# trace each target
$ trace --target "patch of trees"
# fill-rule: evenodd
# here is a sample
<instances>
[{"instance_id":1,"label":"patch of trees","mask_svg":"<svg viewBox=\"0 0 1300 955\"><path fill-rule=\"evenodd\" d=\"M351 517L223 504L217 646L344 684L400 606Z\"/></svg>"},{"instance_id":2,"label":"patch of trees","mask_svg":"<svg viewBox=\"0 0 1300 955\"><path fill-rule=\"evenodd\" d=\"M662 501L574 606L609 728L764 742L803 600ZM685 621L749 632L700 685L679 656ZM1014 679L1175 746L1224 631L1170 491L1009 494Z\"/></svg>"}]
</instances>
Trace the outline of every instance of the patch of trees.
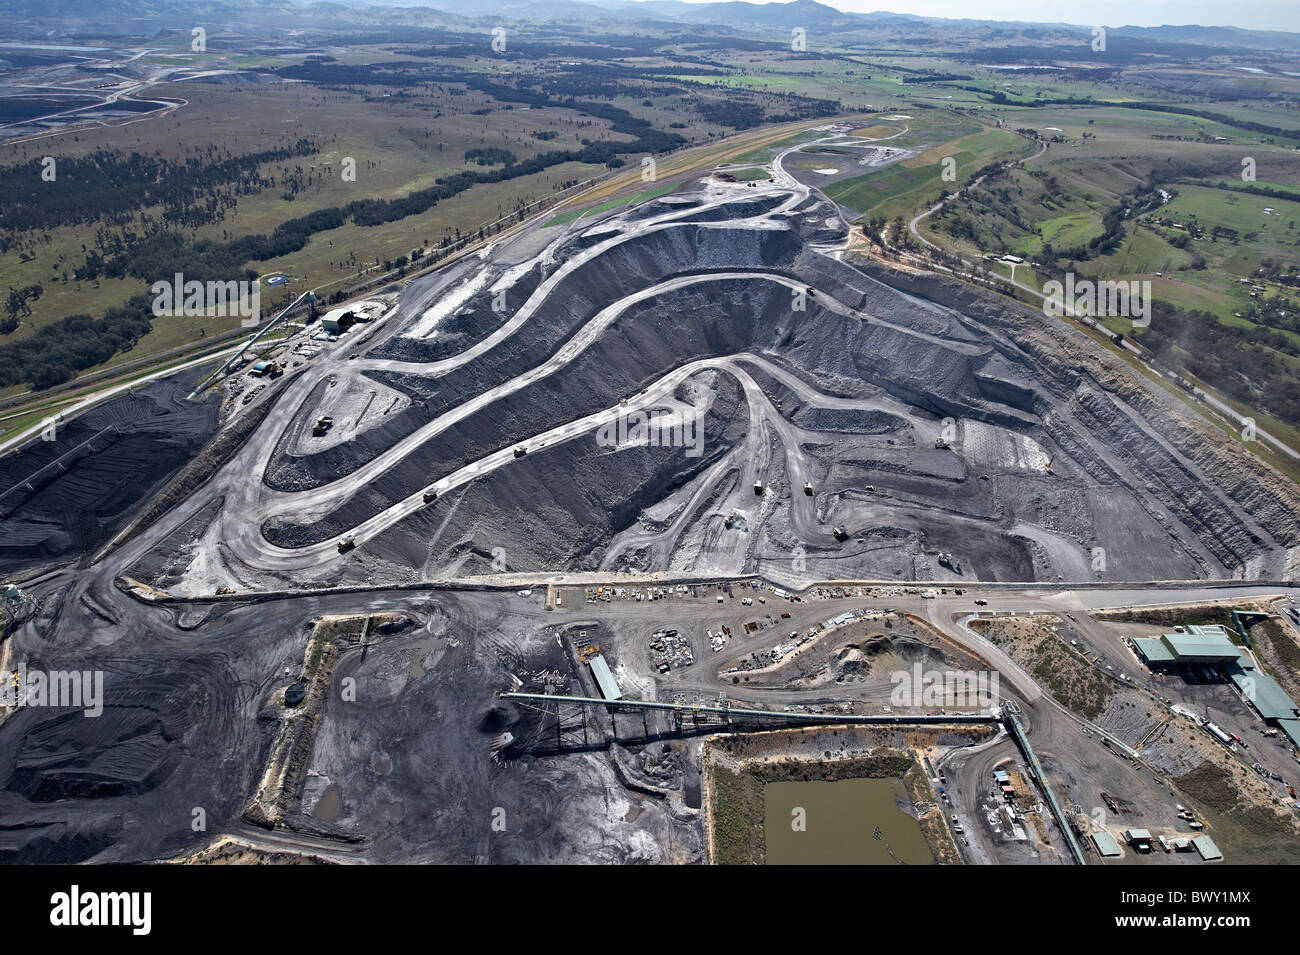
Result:
<instances>
[{"instance_id":1,"label":"patch of trees","mask_svg":"<svg viewBox=\"0 0 1300 955\"><path fill-rule=\"evenodd\" d=\"M1270 257L1265 257L1260 263L1257 273L1258 278L1293 287L1300 287L1300 267L1292 263L1288 263L1285 267L1278 264ZM1300 315L1289 300L1281 299L1269 304L1276 304L1288 310L1293 314ZM1295 330L1300 331L1300 327Z\"/></svg>"},{"instance_id":2,"label":"patch of trees","mask_svg":"<svg viewBox=\"0 0 1300 955\"><path fill-rule=\"evenodd\" d=\"M100 320L84 314L69 316L41 327L27 339L0 345L0 388L25 382L38 390L64 383L81 371L103 363L120 351L129 351L152 327L151 298L139 294L122 306L108 309Z\"/></svg>"},{"instance_id":3,"label":"patch of trees","mask_svg":"<svg viewBox=\"0 0 1300 955\"><path fill-rule=\"evenodd\" d=\"M507 166L513 165L517 160L517 156L509 150L498 147L477 147L465 151L464 156L465 162L474 162L480 166L495 165L501 164Z\"/></svg>"},{"instance_id":4,"label":"patch of trees","mask_svg":"<svg viewBox=\"0 0 1300 955\"><path fill-rule=\"evenodd\" d=\"M764 121L764 109L756 103L733 100L726 100L719 102L702 103L697 106L697 111L706 122L735 129L747 129L761 125Z\"/></svg>"},{"instance_id":5,"label":"patch of trees","mask_svg":"<svg viewBox=\"0 0 1300 955\"><path fill-rule=\"evenodd\" d=\"M184 274L186 280L223 281L241 278L256 279L256 272L242 268L244 260L229 246L210 240L187 241L182 236L172 233L159 233L144 240L132 248L129 255L113 260L112 269L105 269L109 277L121 278L127 275L150 283L163 279L170 279L177 272Z\"/></svg>"},{"instance_id":6,"label":"patch of trees","mask_svg":"<svg viewBox=\"0 0 1300 955\"><path fill-rule=\"evenodd\" d=\"M943 215L940 220L943 231L953 239L962 240L979 245L979 231L974 221L954 212L950 215Z\"/></svg>"},{"instance_id":7,"label":"patch of trees","mask_svg":"<svg viewBox=\"0 0 1300 955\"><path fill-rule=\"evenodd\" d=\"M919 251L921 247L908 228L901 216L896 216L889 226L888 234L890 243L894 246L910 252Z\"/></svg>"},{"instance_id":8,"label":"patch of trees","mask_svg":"<svg viewBox=\"0 0 1300 955\"><path fill-rule=\"evenodd\" d=\"M599 45L577 42L511 39L503 53L493 55L508 59L534 59L554 57L571 59L576 58L600 60L612 57L653 55L661 49L692 41L692 37L685 34L660 36L627 34L611 34L601 39L606 41ZM448 59L484 55L488 48L487 38L480 35L463 33L458 35L448 34L445 45L400 51L405 55L436 59Z\"/></svg>"},{"instance_id":9,"label":"patch of trees","mask_svg":"<svg viewBox=\"0 0 1300 955\"><path fill-rule=\"evenodd\" d=\"M1297 308L1296 303L1284 297L1253 300L1242 308L1241 317L1258 324L1272 328L1285 330L1300 334L1300 312ZM1291 344L1288 338L1287 345Z\"/></svg>"},{"instance_id":10,"label":"patch of trees","mask_svg":"<svg viewBox=\"0 0 1300 955\"><path fill-rule=\"evenodd\" d=\"M1248 328L1222 324L1214 314L1201 310L1185 310L1157 301L1154 306L1151 326L1140 335L1142 344L1151 349L1160 364L1196 377L1232 398L1259 408L1292 425L1300 424L1300 384L1279 352L1294 356L1300 351L1286 335L1263 327Z\"/></svg>"},{"instance_id":11,"label":"patch of trees","mask_svg":"<svg viewBox=\"0 0 1300 955\"><path fill-rule=\"evenodd\" d=\"M901 77L904 85L936 82L969 81L973 79L971 75L955 74L943 74L936 73Z\"/></svg>"},{"instance_id":12,"label":"patch of trees","mask_svg":"<svg viewBox=\"0 0 1300 955\"><path fill-rule=\"evenodd\" d=\"M37 282L36 284L20 288L10 287L6 298L5 309L6 314L4 319L0 321L0 334L8 334L17 329L20 315L31 315L31 310L27 303L31 300L39 299L45 289Z\"/></svg>"},{"instance_id":13,"label":"patch of trees","mask_svg":"<svg viewBox=\"0 0 1300 955\"><path fill-rule=\"evenodd\" d=\"M223 243L205 239L193 241L173 232L158 232L126 245L106 258L96 250L89 251L85 264L77 270L77 279L136 277L146 282L168 279L177 272L183 273L187 280L227 280L256 277L256 273L243 267L245 262L263 260L300 250L316 232L343 225L347 221L341 209L325 209L282 223L269 235L249 235Z\"/></svg>"},{"instance_id":14,"label":"patch of trees","mask_svg":"<svg viewBox=\"0 0 1300 955\"><path fill-rule=\"evenodd\" d=\"M188 209L212 207L212 198L223 189L242 195L275 184L258 173L260 165L315 153L316 145L304 137L291 146L234 156L191 157L182 162L140 154L100 150L83 157L57 158L54 182L43 182L41 158L3 168L5 181L32 185L0 193L0 232L15 232L102 221L119 224L129 221L138 209L161 205L165 219L180 219ZM12 238L0 238L0 251L7 251Z\"/></svg>"},{"instance_id":15,"label":"patch of trees","mask_svg":"<svg viewBox=\"0 0 1300 955\"><path fill-rule=\"evenodd\" d=\"M1044 247L1044 254L1076 261L1087 261L1107 254L1118 248L1126 234L1124 225L1125 221L1160 204L1161 200L1158 190L1150 186L1140 186L1132 193L1122 198L1119 203L1107 210L1102 216L1102 233L1085 242L1066 248L1051 249L1050 245Z\"/></svg>"}]
</instances>

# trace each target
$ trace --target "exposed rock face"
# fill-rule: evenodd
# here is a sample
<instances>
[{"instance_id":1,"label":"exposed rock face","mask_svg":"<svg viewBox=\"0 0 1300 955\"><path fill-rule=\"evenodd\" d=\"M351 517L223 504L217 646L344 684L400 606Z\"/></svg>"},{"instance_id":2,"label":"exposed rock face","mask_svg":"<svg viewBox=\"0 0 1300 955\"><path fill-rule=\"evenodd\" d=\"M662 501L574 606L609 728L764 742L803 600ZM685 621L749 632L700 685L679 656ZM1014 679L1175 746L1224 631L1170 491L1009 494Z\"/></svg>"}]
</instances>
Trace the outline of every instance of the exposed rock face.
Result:
<instances>
[{"instance_id":1,"label":"exposed rock face","mask_svg":"<svg viewBox=\"0 0 1300 955\"><path fill-rule=\"evenodd\" d=\"M1162 579L1281 576L1298 541L1294 489L1258 461L1220 438L1051 319L949 281L839 261L826 247L842 238L827 202L779 193L718 202L716 186L688 201L650 202L558 239L535 261L488 267L475 292L430 338L393 337L369 356L357 379L410 403L351 438L308 452L296 442L321 399L309 395L266 466L265 484L293 501L359 471L399 444L410 451L325 510L289 506L261 526L268 543L288 550L326 541L492 454L532 441L531 452L460 487L374 536L367 549L376 559L434 576L545 569L756 571L798 579L854 577L1027 580ZM675 389L653 408L698 409L703 448L602 446L593 427L576 436L555 431L669 382Z\"/></svg>"}]
</instances>

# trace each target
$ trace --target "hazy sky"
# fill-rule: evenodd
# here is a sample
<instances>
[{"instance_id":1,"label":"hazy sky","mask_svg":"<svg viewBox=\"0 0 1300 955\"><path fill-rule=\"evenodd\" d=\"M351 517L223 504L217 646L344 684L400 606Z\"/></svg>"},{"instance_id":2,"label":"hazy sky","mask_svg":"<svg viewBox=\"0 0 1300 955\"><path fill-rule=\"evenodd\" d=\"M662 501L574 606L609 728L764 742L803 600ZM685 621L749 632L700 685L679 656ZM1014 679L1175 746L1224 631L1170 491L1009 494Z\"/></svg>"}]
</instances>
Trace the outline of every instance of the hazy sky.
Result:
<instances>
[{"instance_id":1,"label":"hazy sky","mask_svg":"<svg viewBox=\"0 0 1300 955\"><path fill-rule=\"evenodd\" d=\"M1195 24L1300 32L1300 2L1296 0L1242 0L1235 2L1220 0L1137 0L1091 0L1085 3L1062 3L1049 0L820 0L838 9L866 13L880 10L935 17L1072 23L1081 25L1136 26L1180 25Z\"/></svg>"}]
</instances>

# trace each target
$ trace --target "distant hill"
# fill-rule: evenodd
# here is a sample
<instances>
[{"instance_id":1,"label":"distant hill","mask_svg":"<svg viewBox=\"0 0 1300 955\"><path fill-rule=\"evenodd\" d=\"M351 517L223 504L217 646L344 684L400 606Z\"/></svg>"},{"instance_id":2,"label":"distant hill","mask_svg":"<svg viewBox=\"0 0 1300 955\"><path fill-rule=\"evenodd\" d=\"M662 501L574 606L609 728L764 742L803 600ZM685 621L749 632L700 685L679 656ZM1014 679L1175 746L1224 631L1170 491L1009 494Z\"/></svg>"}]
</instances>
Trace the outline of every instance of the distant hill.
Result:
<instances>
[{"instance_id":1,"label":"distant hill","mask_svg":"<svg viewBox=\"0 0 1300 955\"><path fill-rule=\"evenodd\" d=\"M622 23L628 26L649 21L706 26L743 32L786 31L798 27L823 33L863 33L884 28L906 31L907 40L943 43L982 36L986 40L1012 40L1041 34L1049 45L1052 37L1087 35L1092 26L1063 23L934 18L881 11L870 13L844 12L817 0L763 3L735 0L690 4L681 0L376 0L349 0L345 3L292 0L10 0L6 5L10 36L27 21L48 24L52 35L76 35L79 31L68 24L88 25L117 21L116 33L174 29L200 16L210 21L246 24L262 16L309 27L358 21L375 25L419 22L423 16L438 20L504 18L542 22L556 20ZM1152 27L1109 27L1110 36L1163 49L1192 47L1225 50L1300 52L1300 34L1214 26L1166 26Z\"/></svg>"},{"instance_id":2,"label":"distant hill","mask_svg":"<svg viewBox=\"0 0 1300 955\"><path fill-rule=\"evenodd\" d=\"M762 27L835 29L840 28L860 28L866 18L859 14L844 13L832 7L813 0L793 0L787 3L758 4L739 0L702 4L685 4L689 9L679 17L690 22L720 25L735 25L742 24Z\"/></svg>"}]
</instances>

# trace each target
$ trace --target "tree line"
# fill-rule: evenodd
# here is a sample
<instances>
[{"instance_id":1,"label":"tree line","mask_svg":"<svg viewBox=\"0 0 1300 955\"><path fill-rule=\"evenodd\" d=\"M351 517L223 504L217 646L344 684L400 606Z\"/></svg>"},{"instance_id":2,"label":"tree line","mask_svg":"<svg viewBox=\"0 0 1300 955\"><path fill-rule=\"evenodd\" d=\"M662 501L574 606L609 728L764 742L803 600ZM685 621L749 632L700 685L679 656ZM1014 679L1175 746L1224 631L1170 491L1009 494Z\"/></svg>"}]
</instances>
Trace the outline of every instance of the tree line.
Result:
<instances>
[{"instance_id":1,"label":"tree line","mask_svg":"<svg viewBox=\"0 0 1300 955\"><path fill-rule=\"evenodd\" d=\"M1300 424L1300 386L1288 362L1279 352L1294 356L1300 351L1286 335L1258 326L1247 328L1224 324L1212 313L1203 310L1183 309L1158 301L1154 305L1151 326L1140 334L1140 342L1152 351L1161 364L1194 376L1237 401L1256 407L1293 426Z\"/></svg>"}]
</instances>

